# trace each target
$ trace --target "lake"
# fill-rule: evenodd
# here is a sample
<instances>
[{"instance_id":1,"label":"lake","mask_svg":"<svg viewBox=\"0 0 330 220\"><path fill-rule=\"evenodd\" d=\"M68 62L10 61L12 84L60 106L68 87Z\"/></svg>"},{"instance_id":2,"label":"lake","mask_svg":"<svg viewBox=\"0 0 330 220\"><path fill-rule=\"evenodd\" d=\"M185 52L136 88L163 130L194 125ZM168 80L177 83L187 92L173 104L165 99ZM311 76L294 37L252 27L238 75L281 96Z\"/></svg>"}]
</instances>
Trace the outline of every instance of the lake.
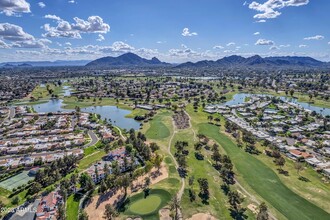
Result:
<instances>
[{"instance_id":1,"label":"lake","mask_svg":"<svg viewBox=\"0 0 330 220\"><path fill-rule=\"evenodd\" d=\"M324 108L312 105L308 103L303 102L299 102L297 99L288 97L282 97L284 96L280 97L281 100L294 103L299 105L304 108L326 116L326 115L330 115L330 108ZM245 98L248 97L262 95L264 94L256 94L242 93L238 93L233 96L233 99L230 100L222 104L223 105L227 105L229 106L241 104L245 102Z\"/></svg>"},{"instance_id":2,"label":"lake","mask_svg":"<svg viewBox=\"0 0 330 220\"><path fill-rule=\"evenodd\" d=\"M69 86L63 86L63 95L66 96L71 96L71 87Z\"/></svg>"},{"instance_id":3,"label":"lake","mask_svg":"<svg viewBox=\"0 0 330 220\"><path fill-rule=\"evenodd\" d=\"M140 129L140 122L137 121L131 118L124 117L132 112L128 110L121 109L115 106L95 106L97 107L93 107L81 108L81 111L84 112L100 114L102 119L111 119L111 123L121 128L126 129L128 130L132 128L136 130ZM52 99L47 102L48 103L37 104L32 106L36 112L40 113L57 112L61 111L62 112L71 112L75 110L71 109L64 109L63 106L63 100L59 99Z\"/></svg>"}]
</instances>

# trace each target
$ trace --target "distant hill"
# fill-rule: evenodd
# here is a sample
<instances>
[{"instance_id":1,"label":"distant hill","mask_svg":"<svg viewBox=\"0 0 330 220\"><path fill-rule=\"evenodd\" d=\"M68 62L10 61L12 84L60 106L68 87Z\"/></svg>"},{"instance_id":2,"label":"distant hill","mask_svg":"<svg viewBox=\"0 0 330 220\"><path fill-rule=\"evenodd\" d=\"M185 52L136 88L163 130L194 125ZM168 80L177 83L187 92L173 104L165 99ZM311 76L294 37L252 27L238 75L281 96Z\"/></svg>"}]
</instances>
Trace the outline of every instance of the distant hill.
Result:
<instances>
[{"instance_id":1,"label":"distant hill","mask_svg":"<svg viewBox=\"0 0 330 220\"><path fill-rule=\"evenodd\" d=\"M236 55L232 55L234 56L229 56L215 61L205 60L199 61L195 63L189 62L183 63L176 66L176 68L196 68L219 67L227 68L238 67L262 67L267 68L265 67L292 68L312 68L325 67L330 68L330 64L325 62L319 61L313 58L309 57L286 56L280 57L267 57L263 58L257 55L250 57L246 58Z\"/></svg>"},{"instance_id":2,"label":"distant hill","mask_svg":"<svg viewBox=\"0 0 330 220\"><path fill-rule=\"evenodd\" d=\"M69 61L62 60L59 60L55 61L34 61L16 62L10 62L0 63L0 67L33 67L42 67L61 66L85 66L88 62L89 64L90 60L67 60Z\"/></svg>"},{"instance_id":3,"label":"distant hill","mask_svg":"<svg viewBox=\"0 0 330 220\"><path fill-rule=\"evenodd\" d=\"M105 57L95 60L91 62L86 65L88 67L111 67L132 66L141 67L150 66L167 66L172 64L166 63L161 61L155 57L150 60L141 57L133 53L126 53L117 57Z\"/></svg>"},{"instance_id":4,"label":"distant hill","mask_svg":"<svg viewBox=\"0 0 330 220\"><path fill-rule=\"evenodd\" d=\"M23 63L24 64L20 64L17 66L22 67L32 67L32 65L31 64Z\"/></svg>"}]
</instances>

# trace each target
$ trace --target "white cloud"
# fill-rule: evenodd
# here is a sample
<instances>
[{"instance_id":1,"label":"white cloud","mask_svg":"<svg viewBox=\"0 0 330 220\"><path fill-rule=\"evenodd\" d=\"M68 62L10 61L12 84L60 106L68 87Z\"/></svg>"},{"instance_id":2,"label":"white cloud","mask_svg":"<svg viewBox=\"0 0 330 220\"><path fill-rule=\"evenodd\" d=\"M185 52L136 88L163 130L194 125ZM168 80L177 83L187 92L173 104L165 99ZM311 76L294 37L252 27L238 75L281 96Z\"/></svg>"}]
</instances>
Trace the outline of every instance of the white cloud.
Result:
<instances>
[{"instance_id":1,"label":"white cloud","mask_svg":"<svg viewBox=\"0 0 330 220\"><path fill-rule=\"evenodd\" d=\"M290 44L285 44L287 45L280 45L279 47L283 48L287 48L291 46Z\"/></svg>"},{"instance_id":2,"label":"white cloud","mask_svg":"<svg viewBox=\"0 0 330 220\"><path fill-rule=\"evenodd\" d=\"M267 21L263 19L260 20L257 20L256 23L265 23Z\"/></svg>"},{"instance_id":3,"label":"white cloud","mask_svg":"<svg viewBox=\"0 0 330 220\"><path fill-rule=\"evenodd\" d=\"M37 51L25 50L16 50L15 53L20 54L35 55L41 55L41 52Z\"/></svg>"},{"instance_id":4,"label":"white cloud","mask_svg":"<svg viewBox=\"0 0 330 220\"><path fill-rule=\"evenodd\" d=\"M280 48L279 47L272 45L274 46L272 46L268 49L273 50L279 50Z\"/></svg>"},{"instance_id":5,"label":"white cloud","mask_svg":"<svg viewBox=\"0 0 330 220\"><path fill-rule=\"evenodd\" d=\"M6 49L10 48L10 46L4 42L5 41L0 40L0 49Z\"/></svg>"},{"instance_id":6,"label":"white cloud","mask_svg":"<svg viewBox=\"0 0 330 220\"><path fill-rule=\"evenodd\" d=\"M191 32L190 33L189 28L184 28L182 32L182 36L188 37L193 36L199 35L195 32Z\"/></svg>"},{"instance_id":7,"label":"white cloud","mask_svg":"<svg viewBox=\"0 0 330 220\"><path fill-rule=\"evenodd\" d=\"M42 8L46 7L45 3L43 2L38 2L39 7Z\"/></svg>"},{"instance_id":8,"label":"white cloud","mask_svg":"<svg viewBox=\"0 0 330 220\"><path fill-rule=\"evenodd\" d=\"M68 3L74 4L75 2L76 4L75 0L69 0Z\"/></svg>"},{"instance_id":9,"label":"white cloud","mask_svg":"<svg viewBox=\"0 0 330 220\"><path fill-rule=\"evenodd\" d=\"M306 45L303 44L299 45L299 48L304 48L308 46Z\"/></svg>"},{"instance_id":10,"label":"white cloud","mask_svg":"<svg viewBox=\"0 0 330 220\"><path fill-rule=\"evenodd\" d=\"M223 49L224 47L220 45L216 45L212 48L215 49Z\"/></svg>"},{"instance_id":11,"label":"white cloud","mask_svg":"<svg viewBox=\"0 0 330 220\"><path fill-rule=\"evenodd\" d=\"M108 53L116 52L119 53L132 52L135 48L121 41L117 41L113 43L112 46L109 46L99 47L99 49L101 52Z\"/></svg>"},{"instance_id":12,"label":"white cloud","mask_svg":"<svg viewBox=\"0 0 330 220\"><path fill-rule=\"evenodd\" d=\"M55 15L52 15L48 14L43 17L49 19L50 19L58 21L59 21L63 20L59 17Z\"/></svg>"},{"instance_id":13,"label":"white cloud","mask_svg":"<svg viewBox=\"0 0 330 220\"><path fill-rule=\"evenodd\" d=\"M25 32L22 27L13 24L7 23L0 23L0 39L5 40L11 42L11 44L7 44L6 48L10 47L23 48L43 48L47 46L45 45L52 43L50 40L46 39L36 39L31 35Z\"/></svg>"},{"instance_id":14,"label":"white cloud","mask_svg":"<svg viewBox=\"0 0 330 220\"><path fill-rule=\"evenodd\" d=\"M324 36L320 35L317 35L313 36L304 38L304 40L323 40L324 38Z\"/></svg>"},{"instance_id":15,"label":"white cloud","mask_svg":"<svg viewBox=\"0 0 330 220\"><path fill-rule=\"evenodd\" d=\"M103 20L101 17L97 16L92 16L88 17L87 21L79 18L77 17L73 18L75 22L70 24L68 21L66 21L55 15L46 15L45 18L53 19L53 20L57 21L57 26L55 27L50 26L50 24L45 24L43 27L46 32L46 33L42 35L45 37L63 37L68 38L81 39L81 33L106 33L110 31L110 27L106 22L105 24Z\"/></svg>"},{"instance_id":16,"label":"white cloud","mask_svg":"<svg viewBox=\"0 0 330 220\"><path fill-rule=\"evenodd\" d=\"M8 16L12 16L20 13L30 13L30 4L24 0L1 0L0 3L0 12L3 13Z\"/></svg>"},{"instance_id":17,"label":"white cloud","mask_svg":"<svg viewBox=\"0 0 330 220\"><path fill-rule=\"evenodd\" d=\"M222 52L227 53L235 53L237 51L233 50L225 50Z\"/></svg>"},{"instance_id":18,"label":"white cloud","mask_svg":"<svg viewBox=\"0 0 330 220\"><path fill-rule=\"evenodd\" d=\"M233 46L237 43L233 42L229 42L231 43L226 44L227 47L232 46Z\"/></svg>"},{"instance_id":19,"label":"white cloud","mask_svg":"<svg viewBox=\"0 0 330 220\"><path fill-rule=\"evenodd\" d=\"M135 50L134 49L134 53L138 54L140 56L147 58L157 57L159 54L158 50L156 49L140 48Z\"/></svg>"},{"instance_id":20,"label":"white cloud","mask_svg":"<svg viewBox=\"0 0 330 220\"><path fill-rule=\"evenodd\" d=\"M259 3L255 1L249 4L249 8L256 11L261 12L253 16L256 19L270 19L275 18L281 15L281 12L278 11L286 7L288 7L297 6L295 7L306 5L309 3L309 0L267 0L267 1L263 3Z\"/></svg>"},{"instance_id":21,"label":"white cloud","mask_svg":"<svg viewBox=\"0 0 330 220\"><path fill-rule=\"evenodd\" d=\"M76 23L73 23L72 25L73 29L86 33L106 33L110 31L110 26L104 22L102 18L98 16L90 16L86 21L77 17L74 18L74 19Z\"/></svg>"},{"instance_id":22,"label":"white cloud","mask_svg":"<svg viewBox=\"0 0 330 220\"><path fill-rule=\"evenodd\" d=\"M34 37L31 35L23 31L22 27L13 24L7 23L0 23L0 37L1 37L6 40L13 41L21 41L30 40L34 40Z\"/></svg>"},{"instance_id":23,"label":"white cloud","mask_svg":"<svg viewBox=\"0 0 330 220\"><path fill-rule=\"evenodd\" d=\"M65 44L66 46L70 46L73 45L69 42L66 42Z\"/></svg>"},{"instance_id":24,"label":"white cloud","mask_svg":"<svg viewBox=\"0 0 330 220\"><path fill-rule=\"evenodd\" d=\"M101 41L100 42L105 40L104 36L100 34L99 33L97 41Z\"/></svg>"},{"instance_id":25,"label":"white cloud","mask_svg":"<svg viewBox=\"0 0 330 220\"><path fill-rule=\"evenodd\" d=\"M252 35L260 35L260 32L256 32Z\"/></svg>"},{"instance_id":26,"label":"white cloud","mask_svg":"<svg viewBox=\"0 0 330 220\"><path fill-rule=\"evenodd\" d=\"M274 45L274 41L270 40L262 39L258 39L256 43L254 44L257 45Z\"/></svg>"},{"instance_id":27,"label":"white cloud","mask_svg":"<svg viewBox=\"0 0 330 220\"><path fill-rule=\"evenodd\" d=\"M327 43L330 45L330 42Z\"/></svg>"},{"instance_id":28,"label":"white cloud","mask_svg":"<svg viewBox=\"0 0 330 220\"><path fill-rule=\"evenodd\" d=\"M184 58L188 58L201 56L199 55L201 54L187 47L186 45L182 44L180 49L170 49L169 52L169 56L173 57Z\"/></svg>"}]
</instances>

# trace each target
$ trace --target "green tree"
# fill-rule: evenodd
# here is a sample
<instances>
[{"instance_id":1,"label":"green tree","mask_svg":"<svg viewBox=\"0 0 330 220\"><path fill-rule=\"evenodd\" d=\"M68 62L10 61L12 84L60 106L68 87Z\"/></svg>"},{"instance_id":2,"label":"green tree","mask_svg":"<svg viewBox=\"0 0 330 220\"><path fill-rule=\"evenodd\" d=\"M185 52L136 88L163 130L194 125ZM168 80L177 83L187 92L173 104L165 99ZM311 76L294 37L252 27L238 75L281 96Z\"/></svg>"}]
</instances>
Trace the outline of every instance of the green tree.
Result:
<instances>
[{"instance_id":1,"label":"green tree","mask_svg":"<svg viewBox=\"0 0 330 220\"><path fill-rule=\"evenodd\" d=\"M297 173L300 177L300 170L301 172L304 168L304 165L300 162L297 161L297 163L296 161L294 166L297 171Z\"/></svg>"},{"instance_id":2,"label":"green tree","mask_svg":"<svg viewBox=\"0 0 330 220\"><path fill-rule=\"evenodd\" d=\"M104 215L103 217L107 220L111 220L115 219L118 215L118 212L109 204L108 203L105 207Z\"/></svg>"},{"instance_id":3,"label":"green tree","mask_svg":"<svg viewBox=\"0 0 330 220\"><path fill-rule=\"evenodd\" d=\"M17 196L15 196L12 200L12 204L14 205L18 205L20 201L20 198Z\"/></svg>"},{"instance_id":4,"label":"green tree","mask_svg":"<svg viewBox=\"0 0 330 220\"><path fill-rule=\"evenodd\" d=\"M269 219L268 208L266 204L264 203L266 202L262 202L259 206L258 209L257 220L267 220Z\"/></svg>"},{"instance_id":5,"label":"green tree","mask_svg":"<svg viewBox=\"0 0 330 220\"><path fill-rule=\"evenodd\" d=\"M87 211L85 211L82 209L79 211L78 220L88 220L89 218L88 214L85 212Z\"/></svg>"}]
</instances>

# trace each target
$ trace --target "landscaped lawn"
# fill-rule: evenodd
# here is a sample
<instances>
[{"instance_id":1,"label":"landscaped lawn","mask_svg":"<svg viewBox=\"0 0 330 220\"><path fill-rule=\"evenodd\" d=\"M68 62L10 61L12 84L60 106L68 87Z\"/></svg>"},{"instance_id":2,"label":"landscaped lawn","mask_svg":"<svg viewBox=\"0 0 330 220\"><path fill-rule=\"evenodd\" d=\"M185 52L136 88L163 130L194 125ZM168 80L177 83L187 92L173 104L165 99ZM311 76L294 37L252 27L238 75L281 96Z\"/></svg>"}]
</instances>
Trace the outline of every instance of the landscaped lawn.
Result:
<instances>
[{"instance_id":1,"label":"landscaped lawn","mask_svg":"<svg viewBox=\"0 0 330 220\"><path fill-rule=\"evenodd\" d=\"M260 161L236 146L226 135L219 132L219 127L207 123L203 123L198 125L198 132L206 135L219 143L230 157L235 167L244 180L249 184L251 188L287 218L290 219L330 219L330 214L322 209L291 191L289 188L284 185L274 171Z\"/></svg>"},{"instance_id":2,"label":"landscaped lawn","mask_svg":"<svg viewBox=\"0 0 330 220\"><path fill-rule=\"evenodd\" d=\"M164 114L166 114L167 113L163 113L156 115L150 122L150 128L147 130L146 135L148 138L153 139L161 139L166 138L170 136L170 131L162 121Z\"/></svg>"},{"instance_id":3,"label":"landscaped lawn","mask_svg":"<svg viewBox=\"0 0 330 220\"><path fill-rule=\"evenodd\" d=\"M127 201L127 205L126 203L124 214L130 216L130 215L143 217L141 218L146 219L159 219L158 215L158 211L163 207L169 202L171 198L171 194L165 190L161 189L151 189L149 194L150 195L145 198L145 196L144 192L139 193L128 198Z\"/></svg>"},{"instance_id":4,"label":"landscaped lawn","mask_svg":"<svg viewBox=\"0 0 330 220\"><path fill-rule=\"evenodd\" d=\"M102 159L103 156L105 156L105 154L104 150L100 150L100 151L97 152L97 151L92 154L91 154L79 161L79 166L78 170L81 171L85 170L86 169L92 165L94 163Z\"/></svg>"},{"instance_id":5,"label":"landscaped lawn","mask_svg":"<svg viewBox=\"0 0 330 220\"><path fill-rule=\"evenodd\" d=\"M79 194L73 194L68 197L67 202L66 212L67 218L69 220L73 220L77 219L78 214L79 210L79 203L81 197L83 197Z\"/></svg>"}]
</instances>

